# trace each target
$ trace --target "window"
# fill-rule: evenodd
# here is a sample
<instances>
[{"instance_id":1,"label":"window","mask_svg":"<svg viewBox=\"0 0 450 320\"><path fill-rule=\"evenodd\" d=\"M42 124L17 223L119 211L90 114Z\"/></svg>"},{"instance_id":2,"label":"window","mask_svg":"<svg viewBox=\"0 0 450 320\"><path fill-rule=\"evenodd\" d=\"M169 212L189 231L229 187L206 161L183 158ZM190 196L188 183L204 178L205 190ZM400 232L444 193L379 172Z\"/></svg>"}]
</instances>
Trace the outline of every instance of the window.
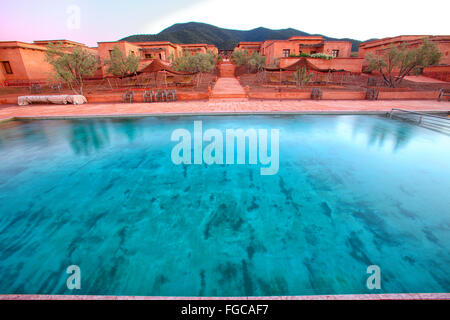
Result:
<instances>
[{"instance_id":1,"label":"window","mask_svg":"<svg viewBox=\"0 0 450 320\"><path fill-rule=\"evenodd\" d=\"M283 49L283 57L289 57L290 53L290 49Z\"/></svg>"},{"instance_id":2,"label":"window","mask_svg":"<svg viewBox=\"0 0 450 320\"><path fill-rule=\"evenodd\" d=\"M153 54L145 54L145 58L148 59L149 59L153 58Z\"/></svg>"},{"instance_id":3,"label":"window","mask_svg":"<svg viewBox=\"0 0 450 320\"><path fill-rule=\"evenodd\" d=\"M339 56L339 50L332 50L332 55L335 59L336 58Z\"/></svg>"},{"instance_id":4,"label":"window","mask_svg":"<svg viewBox=\"0 0 450 320\"><path fill-rule=\"evenodd\" d=\"M13 74L9 61L2 61L3 66L6 73L7 74Z\"/></svg>"},{"instance_id":5,"label":"window","mask_svg":"<svg viewBox=\"0 0 450 320\"><path fill-rule=\"evenodd\" d=\"M159 55L159 59L162 60L162 56L160 52Z\"/></svg>"}]
</instances>

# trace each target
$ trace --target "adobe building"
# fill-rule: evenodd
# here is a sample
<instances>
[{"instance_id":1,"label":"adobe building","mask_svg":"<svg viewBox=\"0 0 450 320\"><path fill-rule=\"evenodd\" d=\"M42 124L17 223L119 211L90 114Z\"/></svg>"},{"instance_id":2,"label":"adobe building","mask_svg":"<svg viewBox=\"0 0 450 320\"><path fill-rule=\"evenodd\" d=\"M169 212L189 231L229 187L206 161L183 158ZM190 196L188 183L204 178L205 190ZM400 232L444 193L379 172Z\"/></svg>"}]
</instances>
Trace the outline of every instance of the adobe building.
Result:
<instances>
[{"instance_id":1,"label":"adobe building","mask_svg":"<svg viewBox=\"0 0 450 320\"><path fill-rule=\"evenodd\" d=\"M8 83L9 85L20 84L25 81L34 80L45 81L49 78L52 68L45 60L46 47L40 45L32 44L16 41L2 41L0 44L0 59L1 69L0 80L4 83Z\"/></svg>"},{"instance_id":2,"label":"adobe building","mask_svg":"<svg viewBox=\"0 0 450 320\"><path fill-rule=\"evenodd\" d=\"M375 55L382 55L385 51L389 49L391 45L399 47L406 43L408 48L416 48L423 44L423 39L427 39L435 44L442 55L440 61L437 65L426 67L423 71L423 75L443 81L450 81L450 36L448 35L441 36L423 35L405 35L401 36L386 38L365 42L359 45L358 57L365 58L369 53ZM375 70L373 73L377 73Z\"/></svg>"},{"instance_id":3,"label":"adobe building","mask_svg":"<svg viewBox=\"0 0 450 320\"><path fill-rule=\"evenodd\" d=\"M235 49L236 50L245 50L251 55L255 52L260 52L263 42L239 42Z\"/></svg>"},{"instance_id":4,"label":"adobe building","mask_svg":"<svg viewBox=\"0 0 450 320\"><path fill-rule=\"evenodd\" d=\"M218 54L218 49L214 45L202 44L180 44L179 46L181 47L182 51L187 52L188 52L192 55L199 53L203 53L203 54L209 51L211 51L216 54Z\"/></svg>"},{"instance_id":5,"label":"adobe building","mask_svg":"<svg viewBox=\"0 0 450 320\"><path fill-rule=\"evenodd\" d=\"M48 43L61 43L65 50L70 51L77 47L81 47L97 56L97 50L76 42L65 40L41 40L32 42L32 44L18 41L0 41L0 80L3 84L14 85L29 84L30 81L41 83L45 83L50 79L53 72L52 66L46 62L45 56L47 49Z\"/></svg>"},{"instance_id":6,"label":"adobe building","mask_svg":"<svg viewBox=\"0 0 450 320\"><path fill-rule=\"evenodd\" d=\"M146 55L149 56L150 52L148 51L144 51L142 47L138 46L135 44L124 41L115 41L111 42L98 42L97 53L99 57L99 62L102 72L102 77L107 76L107 72L108 66L104 65L106 61L111 59L112 51L116 47L126 56L131 55L135 55L141 57L141 59L145 59ZM163 53L160 49L154 52L152 50L152 58L154 53L155 57ZM149 60L152 61L153 59Z\"/></svg>"},{"instance_id":7,"label":"adobe building","mask_svg":"<svg viewBox=\"0 0 450 320\"><path fill-rule=\"evenodd\" d=\"M297 56L302 53L309 54L322 53L333 57L332 61L318 58L308 58L308 61L321 69L327 69L344 70L355 73L361 73L363 59L351 57L351 53L352 43L348 41L327 41L321 36L294 36L286 40L269 40L262 42L240 42L234 50L247 50L250 54L257 52L266 57L266 65L284 68L299 61L300 57Z\"/></svg>"},{"instance_id":8,"label":"adobe building","mask_svg":"<svg viewBox=\"0 0 450 320\"><path fill-rule=\"evenodd\" d=\"M399 47L404 43L410 48L414 48L419 46L423 43L423 39L427 39L435 44L439 50L442 54L440 64L450 65L450 35L439 36L425 35L408 35L404 36L400 36L380 39L366 42L362 43L359 47L358 56L364 59L369 52L375 55L379 55L382 54L392 45Z\"/></svg>"},{"instance_id":9,"label":"adobe building","mask_svg":"<svg viewBox=\"0 0 450 320\"><path fill-rule=\"evenodd\" d=\"M180 55L180 50L179 46L170 42L166 41L155 41L153 42L138 42L128 43L131 45L137 46L141 53L140 55L141 59L157 59L165 61L170 61L176 58Z\"/></svg>"},{"instance_id":10,"label":"adobe building","mask_svg":"<svg viewBox=\"0 0 450 320\"><path fill-rule=\"evenodd\" d=\"M175 58L179 57L186 51L192 54L201 53L205 53L208 51L218 52L218 49L214 45L202 44L176 44L166 41L131 42L123 41L119 41L115 42L98 42L98 53L102 62L110 59L111 53L114 47L118 47L127 57L130 54L139 56L143 60L149 60L148 64L154 59L158 59L166 63L172 62Z\"/></svg>"},{"instance_id":11,"label":"adobe building","mask_svg":"<svg viewBox=\"0 0 450 320\"><path fill-rule=\"evenodd\" d=\"M53 72L53 68L45 60L45 54L50 43L60 43L66 51L71 51L75 48L81 48L91 53L98 58L99 68L92 78L97 79L104 78L107 74L105 61L110 59L112 51L116 45L127 57L130 54L138 56L141 58L139 69L149 64L155 59L157 59L168 65L174 59L182 55L184 51L194 53L204 53L211 51L217 54L218 50L214 45L204 44L176 44L166 41L134 42L121 41L107 42L98 42L98 47L91 48L81 43L67 40L39 40L32 43L28 43L17 41L0 41L0 83L3 85L29 85L31 82L36 83L43 83L47 82Z\"/></svg>"},{"instance_id":12,"label":"adobe building","mask_svg":"<svg viewBox=\"0 0 450 320\"><path fill-rule=\"evenodd\" d=\"M176 44L166 41L129 42L125 41L116 41L112 42L98 42L98 54L100 58L100 62L102 66L103 74L107 76L107 67L104 62L110 59L113 48L117 46L126 57L131 54L140 57L139 69L142 69L149 65L153 60L157 59L167 65L168 65L175 59L183 55L183 52L188 52L193 55L197 53L204 53L211 51L217 54L218 50L214 45L204 44Z\"/></svg>"}]
</instances>

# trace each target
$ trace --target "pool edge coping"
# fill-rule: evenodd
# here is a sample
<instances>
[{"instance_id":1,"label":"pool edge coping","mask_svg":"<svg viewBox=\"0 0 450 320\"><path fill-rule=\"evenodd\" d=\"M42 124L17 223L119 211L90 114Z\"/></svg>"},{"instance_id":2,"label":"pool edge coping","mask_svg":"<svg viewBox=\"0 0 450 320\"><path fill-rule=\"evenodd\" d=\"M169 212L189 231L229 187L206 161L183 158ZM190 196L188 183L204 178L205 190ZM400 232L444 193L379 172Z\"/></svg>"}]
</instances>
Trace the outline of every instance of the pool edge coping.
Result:
<instances>
[{"instance_id":1,"label":"pool edge coping","mask_svg":"<svg viewBox=\"0 0 450 320\"><path fill-rule=\"evenodd\" d=\"M151 117L200 116L220 116L263 115L267 116L268 115L387 115L390 111L348 111L338 110L334 111L330 110L325 111L315 110L306 110L304 111L278 111L256 112L203 112L159 113L141 113L99 114L60 115L27 116L14 116L7 118L0 119L0 123L5 122L19 120L62 120L81 119L116 118L128 118ZM447 110L414 110L417 112L426 112L431 114L436 113L441 113L450 112Z\"/></svg>"},{"instance_id":2,"label":"pool edge coping","mask_svg":"<svg viewBox=\"0 0 450 320\"><path fill-rule=\"evenodd\" d=\"M401 293L399 294L355 294L333 295L316 295L294 296L277 296L231 297L187 297L165 296L125 296L103 295L40 295L14 294L0 295L0 300L145 300L156 301L179 300L238 300L252 300L256 301L261 300L280 300L284 301L293 300L450 300L450 293Z\"/></svg>"}]
</instances>

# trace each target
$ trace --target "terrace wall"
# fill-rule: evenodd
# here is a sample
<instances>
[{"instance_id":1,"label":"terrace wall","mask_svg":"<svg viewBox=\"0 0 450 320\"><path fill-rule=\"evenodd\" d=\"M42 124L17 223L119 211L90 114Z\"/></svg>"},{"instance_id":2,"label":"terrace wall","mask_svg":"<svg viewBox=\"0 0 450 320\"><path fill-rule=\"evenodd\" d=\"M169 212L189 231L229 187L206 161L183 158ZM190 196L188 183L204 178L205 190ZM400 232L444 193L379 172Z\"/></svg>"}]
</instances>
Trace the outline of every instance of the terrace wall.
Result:
<instances>
[{"instance_id":1,"label":"terrace wall","mask_svg":"<svg viewBox=\"0 0 450 320\"><path fill-rule=\"evenodd\" d=\"M323 69L334 69L339 70L343 69L350 72L355 73L361 73L364 59L360 58L335 58L330 60L315 58L307 58L307 60L317 67ZM280 58L280 67L284 68L289 66L298 61L300 58L291 57L287 58Z\"/></svg>"},{"instance_id":2,"label":"terrace wall","mask_svg":"<svg viewBox=\"0 0 450 320\"><path fill-rule=\"evenodd\" d=\"M450 82L450 65L445 65L447 66L441 65L437 65L435 66L430 66L426 68L424 68L423 73L423 75L429 77L440 80Z\"/></svg>"},{"instance_id":3,"label":"terrace wall","mask_svg":"<svg viewBox=\"0 0 450 320\"><path fill-rule=\"evenodd\" d=\"M378 100L437 100L439 95L439 91L412 91L390 90L386 89L379 92ZM311 100L311 89L305 89L293 92L269 92L257 91L248 93L248 97L252 99L283 100ZM366 91L349 91L327 90L323 90L322 100L365 100ZM118 90L116 91L99 94L87 94L85 95L89 103L121 103L124 90ZM178 100L182 101L205 100L209 98L208 92L178 92ZM0 104L17 104L17 99L18 95L9 95L5 96L0 96ZM144 89L133 89L134 92L135 102L143 102L143 97Z\"/></svg>"},{"instance_id":4,"label":"terrace wall","mask_svg":"<svg viewBox=\"0 0 450 320\"><path fill-rule=\"evenodd\" d=\"M378 100L437 100L439 95L439 91L395 91L380 91L379 94ZM311 99L311 89L305 89L305 90L293 92L249 92L249 98L258 99L267 99L272 100L276 99L299 100L307 100ZM331 91L323 90L322 100L365 100L366 92L364 91Z\"/></svg>"},{"instance_id":5,"label":"terrace wall","mask_svg":"<svg viewBox=\"0 0 450 320\"><path fill-rule=\"evenodd\" d=\"M117 90L119 91L110 92L106 94L89 94L85 95L89 103L121 103L123 94L124 94L125 90ZM178 92L177 95L179 101L204 100L209 98L209 94L206 92ZM145 89L133 89L134 95L134 102L143 102L143 94L145 91Z\"/></svg>"}]
</instances>

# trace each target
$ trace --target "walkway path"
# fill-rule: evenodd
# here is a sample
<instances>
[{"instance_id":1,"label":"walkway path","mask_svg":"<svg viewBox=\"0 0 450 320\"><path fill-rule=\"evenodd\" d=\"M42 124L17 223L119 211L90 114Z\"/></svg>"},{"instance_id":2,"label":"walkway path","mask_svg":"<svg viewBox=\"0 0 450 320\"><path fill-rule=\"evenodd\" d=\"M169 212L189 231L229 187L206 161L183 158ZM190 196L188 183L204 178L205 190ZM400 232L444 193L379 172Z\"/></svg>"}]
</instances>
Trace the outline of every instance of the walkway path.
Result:
<instances>
[{"instance_id":1,"label":"walkway path","mask_svg":"<svg viewBox=\"0 0 450 320\"><path fill-rule=\"evenodd\" d=\"M307 113L336 112L341 113L360 112L364 113L371 112L386 112L394 108L400 108L418 111L428 111L433 110L450 111L450 102L439 102L435 100L398 100L392 101L342 100L338 101L328 100L315 101L311 100L298 101L278 100L251 100L243 102L233 101L209 100L211 101L195 101L159 103L135 103L131 104L117 103L105 104L91 103L83 105L32 105L28 106L6 105L0 105L0 120L15 117L70 117L122 115L145 114L172 114L215 113Z\"/></svg>"},{"instance_id":2,"label":"walkway path","mask_svg":"<svg viewBox=\"0 0 450 320\"><path fill-rule=\"evenodd\" d=\"M210 99L214 100L221 99L233 99L233 100L237 99L241 101L247 101L246 94L244 88L240 85L239 81L235 78L235 65L229 62L219 64L219 69L220 77L214 87L211 94Z\"/></svg>"},{"instance_id":3,"label":"walkway path","mask_svg":"<svg viewBox=\"0 0 450 320\"><path fill-rule=\"evenodd\" d=\"M228 99L232 98L236 99L246 99L246 94L243 87L241 86L239 82L236 78L227 77L219 78L214 87L211 94L211 99Z\"/></svg>"}]
</instances>

